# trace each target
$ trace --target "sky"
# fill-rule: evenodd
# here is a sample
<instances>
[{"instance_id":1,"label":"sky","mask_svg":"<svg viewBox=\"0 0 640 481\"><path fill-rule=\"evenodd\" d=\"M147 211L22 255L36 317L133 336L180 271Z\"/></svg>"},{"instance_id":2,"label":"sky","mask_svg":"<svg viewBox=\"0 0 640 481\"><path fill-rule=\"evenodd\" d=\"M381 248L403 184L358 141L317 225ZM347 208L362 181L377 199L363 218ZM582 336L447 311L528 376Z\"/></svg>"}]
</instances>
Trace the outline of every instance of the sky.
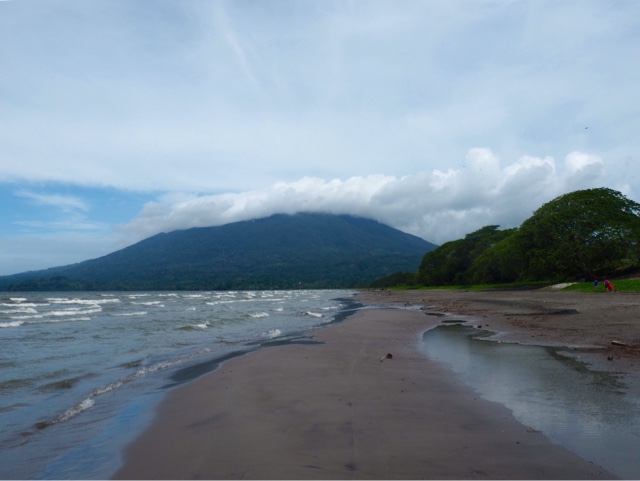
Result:
<instances>
[{"instance_id":1,"label":"sky","mask_svg":"<svg viewBox=\"0 0 640 481\"><path fill-rule=\"evenodd\" d=\"M544 203L574 190L608 186L640 202L640 3L635 0L356 0L254 1L156 0L149 2L122 0L0 0L0 275L59 266L99 257L161 232L247 220L277 213L308 211L359 215L374 219L437 244L457 239L486 225L517 227Z\"/></svg>"}]
</instances>

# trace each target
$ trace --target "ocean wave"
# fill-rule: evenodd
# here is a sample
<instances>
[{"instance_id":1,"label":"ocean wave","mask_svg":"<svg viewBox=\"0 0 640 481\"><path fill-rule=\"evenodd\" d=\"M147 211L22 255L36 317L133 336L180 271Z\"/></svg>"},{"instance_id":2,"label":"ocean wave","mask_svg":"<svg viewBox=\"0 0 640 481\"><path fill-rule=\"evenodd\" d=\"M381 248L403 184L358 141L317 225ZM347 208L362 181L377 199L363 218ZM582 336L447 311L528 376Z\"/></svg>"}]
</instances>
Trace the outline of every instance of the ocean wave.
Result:
<instances>
[{"instance_id":1,"label":"ocean wave","mask_svg":"<svg viewBox=\"0 0 640 481\"><path fill-rule=\"evenodd\" d=\"M73 308L57 311L51 311L45 313L49 316L59 317L68 316L85 315L98 313L102 312L102 308L98 306L89 309Z\"/></svg>"},{"instance_id":2,"label":"ocean wave","mask_svg":"<svg viewBox=\"0 0 640 481\"><path fill-rule=\"evenodd\" d=\"M44 313L35 313L31 315L13 316L11 318L17 320L42 319L46 317L53 317L80 316L85 316L102 312L102 308L98 306L92 309L85 309L73 308L64 310L43 312ZM58 321L53 320L52 320L46 322L56 322Z\"/></svg>"},{"instance_id":3,"label":"ocean wave","mask_svg":"<svg viewBox=\"0 0 640 481\"><path fill-rule=\"evenodd\" d=\"M76 376L78 377L69 378L51 382L47 384L43 385L38 388L41 391L54 391L68 389L72 388L79 382L83 379L83 376Z\"/></svg>"},{"instance_id":4,"label":"ocean wave","mask_svg":"<svg viewBox=\"0 0 640 481\"><path fill-rule=\"evenodd\" d=\"M125 380L119 380L103 386L97 388L93 391L91 396L93 397L108 393L117 389L124 385L126 381L126 377Z\"/></svg>"},{"instance_id":5,"label":"ocean wave","mask_svg":"<svg viewBox=\"0 0 640 481\"><path fill-rule=\"evenodd\" d=\"M120 317L137 316L142 316L147 315L147 312L145 311L140 311L136 312L120 313L116 313L110 314L116 317Z\"/></svg>"},{"instance_id":6,"label":"ocean wave","mask_svg":"<svg viewBox=\"0 0 640 481\"><path fill-rule=\"evenodd\" d=\"M33 381L29 379L11 379L4 381L0 381L0 393L6 394L11 391L17 389L21 389L32 385Z\"/></svg>"},{"instance_id":7,"label":"ocean wave","mask_svg":"<svg viewBox=\"0 0 640 481\"><path fill-rule=\"evenodd\" d=\"M66 304L89 305L95 305L99 306L103 304L116 303L122 302L117 298L95 299L84 299L72 298L74 299L66 298L48 298L47 300L52 304Z\"/></svg>"},{"instance_id":8,"label":"ocean wave","mask_svg":"<svg viewBox=\"0 0 640 481\"><path fill-rule=\"evenodd\" d=\"M304 312L304 314L310 317L320 318L324 316L323 315L319 313L316 313L311 311L308 311Z\"/></svg>"},{"instance_id":9,"label":"ocean wave","mask_svg":"<svg viewBox=\"0 0 640 481\"><path fill-rule=\"evenodd\" d=\"M37 314L38 312L37 310L31 307L23 307L25 308L21 308L6 310L0 310L0 313L5 314Z\"/></svg>"},{"instance_id":10,"label":"ocean wave","mask_svg":"<svg viewBox=\"0 0 640 481\"><path fill-rule=\"evenodd\" d=\"M249 316L253 318L260 318L269 317L269 314L265 312L259 312L255 313L248 313Z\"/></svg>"},{"instance_id":11,"label":"ocean wave","mask_svg":"<svg viewBox=\"0 0 640 481\"><path fill-rule=\"evenodd\" d=\"M45 320L44 323L56 323L75 322L83 322L90 321L93 319L89 317L79 317L77 318L57 319L53 319Z\"/></svg>"},{"instance_id":12,"label":"ocean wave","mask_svg":"<svg viewBox=\"0 0 640 481\"><path fill-rule=\"evenodd\" d=\"M61 415L53 419L37 423L33 426L38 429L44 429L50 426L67 421L71 419L81 413L89 409L95 405L95 401L90 395L78 404L68 409Z\"/></svg>"},{"instance_id":13,"label":"ocean wave","mask_svg":"<svg viewBox=\"0 0 640 481\"><path fill-rule=\"evenodd\" d=\"M45 317L45 314L35 314L33 315L32 315L11 316L10 318L16 320L23 320L36 319L40 319Z\"/></svg>"},{"instance_id":14,"label":"ocean wave","mask_svg":"<svg viewBox=\"0 0 640 481\"><path fill-rule=\"evenodd\" d=\"M68 420L80 413L89 409L95 405L95 401L92 397L88 397L81 402L77 405L69 409L60 417L58 422L63 422Z\"/></svg>"},{"instance_id":15,"label":"ocean wave","mask_svg":"<svg viewBox=\"0 0 640 481\"><path fill-rule=\"evenodd\" d=\"M173 360L169 360L156 363L149 366L144 367L138 370L135 374L136 378L152 373L170 368L182 363L187 359L175 359Z\"/></svg>"},{"instance_id":16,"label":"ocean wave","mask_svg":"<svg viewBox=\"0 0 640 481\"><path fill-rule=\"evenodd\" d=\"M146 302L132 302L132 304L148 306L152 306L165 307L165 305L160 301L150 301Z\"/></svg>"},{"instance_id":17,"label":"ocean wave","mask_svg":"<svg viewBox=\"0 0 640 481\"><path fill-rule=\"evenodd\" d=\"M4 322L0 323L0 328L20 327L21 326L26 323L24 322L26 321L11 321L9 322Z\"/></svg>"},{"instance_id":18,"label":"ocean wave","mask_svg":"<svg viewBox=\"0 0 640 481\"><path fill-rule=\"evenodd\" d=\"M78 404L68 409L62 414L52 419L37 423L33 426L38 429L43 429L55 424L61 423L69 420L94 406L96 402L96 398L100 396L113 391L145 375L170 368L184 362L194 356L204 352L210 351L206 348L202 351L183 358L159 362L139 369L134 373L123 378L96 388L82 401Z\"/></svg>"},{"instance_id":19,"label":"ocean wave","mask_svg":"<svg viewBox=\"0 0 640 481\"><path fill-rule=\"evenodd\" d=\"M7 307L17 308L18 309L33 308L37 307L43 304L30 303L21 302L17 303L0 303L0 306ZM45 304L43 305L47 305L49 304Z\"/></svg>"},{"instance_id":20,"label":"ocean wave","mask_svg":"<svg viewBox=\"0 0 640 481\"><path fill-rule=\"evenodd\" d=\"M207 320L207 322L195 324L191 324L184 326L178 327L179 330L188 330L186 331L195 330L204 330L211 326L210 325L210 324Z\"/></svg>"},{"instance_id":21,"label":"ocean wave","mask_svg":"<svg viewBox=\"0 0 640 481\"><path fill-rule=\"evenodd\" d=\"M279 329L273 329L264 333L263 336L267 338L272 339L274 338L282 335L282 331Z\"/></svg>"}]
</instances>

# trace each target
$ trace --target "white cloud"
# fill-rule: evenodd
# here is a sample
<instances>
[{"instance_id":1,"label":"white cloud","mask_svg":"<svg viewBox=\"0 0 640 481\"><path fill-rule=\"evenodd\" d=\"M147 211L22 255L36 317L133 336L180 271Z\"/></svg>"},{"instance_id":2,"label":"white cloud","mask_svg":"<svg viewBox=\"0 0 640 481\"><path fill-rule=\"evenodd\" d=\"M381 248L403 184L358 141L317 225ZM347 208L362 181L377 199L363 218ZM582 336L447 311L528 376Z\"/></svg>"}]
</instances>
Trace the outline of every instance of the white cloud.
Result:
<instances>
[{"instance_id":1,"label":"white cloud","mask_svg":"<svg viewBox=\"0 0 640 481\"><path fill-rule=\"evenodd\" d=\"M159 201L147 203L139 216L119 229L136 239L141 239L157 233L194 227L212 226L267 216L274 213L319 212L357 215L371 218L439 244L460 237L487 224L499 224L505 228L517 226L542 204L567 191L567 187L588 188L598 186L601 179L601 170L588 167L603 165L597 159L577 152L571 153L568 157L566 173L557 171L554 159L525 156L501 169L499 160L490 149L472 149L467 157L467 165L459 169L425 171L414 175L399 177L377 175L328 180L307 176L292 182L278 182L267 188L230 194L167 196ZM581 163L576 169L576 159L592 159Z\"/></svg>"},{"instance_id":2,"label":"white cloud","mask_svg":"<svg viewBox=\"0 0 640 481\"><path fill-rule=\"evenodd\" d=\"M25 190L20 190L15 193L16 196L25 198L38 205L54 207L63 211L63 212L82 211L86 212L90 210L90 207L86 201L75 196L56 194L43 194Z\"/></svg>"}]
</instances>

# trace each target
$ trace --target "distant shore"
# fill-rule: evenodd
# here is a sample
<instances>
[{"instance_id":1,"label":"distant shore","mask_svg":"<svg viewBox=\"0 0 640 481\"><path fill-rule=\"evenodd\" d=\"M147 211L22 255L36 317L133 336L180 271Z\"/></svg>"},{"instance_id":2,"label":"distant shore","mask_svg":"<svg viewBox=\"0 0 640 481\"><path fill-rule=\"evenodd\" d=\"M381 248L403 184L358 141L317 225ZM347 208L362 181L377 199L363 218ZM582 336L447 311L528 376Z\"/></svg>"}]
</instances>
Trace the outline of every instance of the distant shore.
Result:
<instances>
[{"instance_id":1,"label":"distant shore","mask_svg":"<svg viewBox=\"0 0 640 481\"><path fill-rule=\"evenodd\" d=\"M114 476L120 479L394 479L444 478L543 479L610 479L612 475L516 422L508 408L479 399L472 390L460 384L441 364L427 360L419 349L422 333L440 323L439 317L427 315L430 310L454 312L472 317L494 329L503 330L512 341L572 345L632 371L639 358L631 346L639 328L619 326L639 307L640 296L599 294L589 295L548 291L469 293L450 291L362 292L355 298L377 309L363 309L340 324L314 331L318 345L289 345L260 350L226 362L217 370L170 393L158 409L154 423L126 450L124 466ZM628 346L611 346L611 337ZM413 309L392 308L409 304Z\"/></svg>"}]
</instances>

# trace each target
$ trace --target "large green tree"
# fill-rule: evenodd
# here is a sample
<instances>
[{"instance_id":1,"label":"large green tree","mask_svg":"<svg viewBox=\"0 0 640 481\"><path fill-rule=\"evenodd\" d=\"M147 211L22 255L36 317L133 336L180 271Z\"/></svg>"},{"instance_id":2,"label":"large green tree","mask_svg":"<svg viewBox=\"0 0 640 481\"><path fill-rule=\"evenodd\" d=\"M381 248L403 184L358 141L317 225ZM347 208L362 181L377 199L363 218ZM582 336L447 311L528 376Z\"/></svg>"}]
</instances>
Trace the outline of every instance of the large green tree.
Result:
<instances>
[{"instance_id":1,"label":"large green tree","mask_svg":"<svg viewBox=\"0 0 640 481\"><path fill-rule=\"evenodd\" d=\"M526 268L526 260L523 254L525 250L522 245L521 239L517 234L517 229L513 229L505 232L505 237L478 256L469 270L467 276L472 284L488 284L514 282L522 278Z\"/></svg>"},{"instance_id":2,"label":"large green tree","mask_svg":"<svg viewBox=\"0 0 640 481\"><path fill-rule=\"evenodd\" d=\"M638 249L640 242L640 204L629 199L619 192L608 188L598 188L578 191L562 195L539 208L532 216L523 223L517 233L519 248L526 261L526 270L524 275L530 279L550 280L557 279L569 279L582 276L587 277L606 271L638 265Z\"/></svg>"},{"instance_id":3,"label":"large green tree","mask_svg":"<svg viewBox=\"0 0 640 481\"><path fill-rule=\"evenodd\" d=\"M497 225L489 225L467 235L462 239L448 242L424 255L417 278L418 282L426 286L445 285L462 285L470 283L469 270L479 256L484 252L511 234L513 230L500 231Z\"/></svg>"}]
</instances>

